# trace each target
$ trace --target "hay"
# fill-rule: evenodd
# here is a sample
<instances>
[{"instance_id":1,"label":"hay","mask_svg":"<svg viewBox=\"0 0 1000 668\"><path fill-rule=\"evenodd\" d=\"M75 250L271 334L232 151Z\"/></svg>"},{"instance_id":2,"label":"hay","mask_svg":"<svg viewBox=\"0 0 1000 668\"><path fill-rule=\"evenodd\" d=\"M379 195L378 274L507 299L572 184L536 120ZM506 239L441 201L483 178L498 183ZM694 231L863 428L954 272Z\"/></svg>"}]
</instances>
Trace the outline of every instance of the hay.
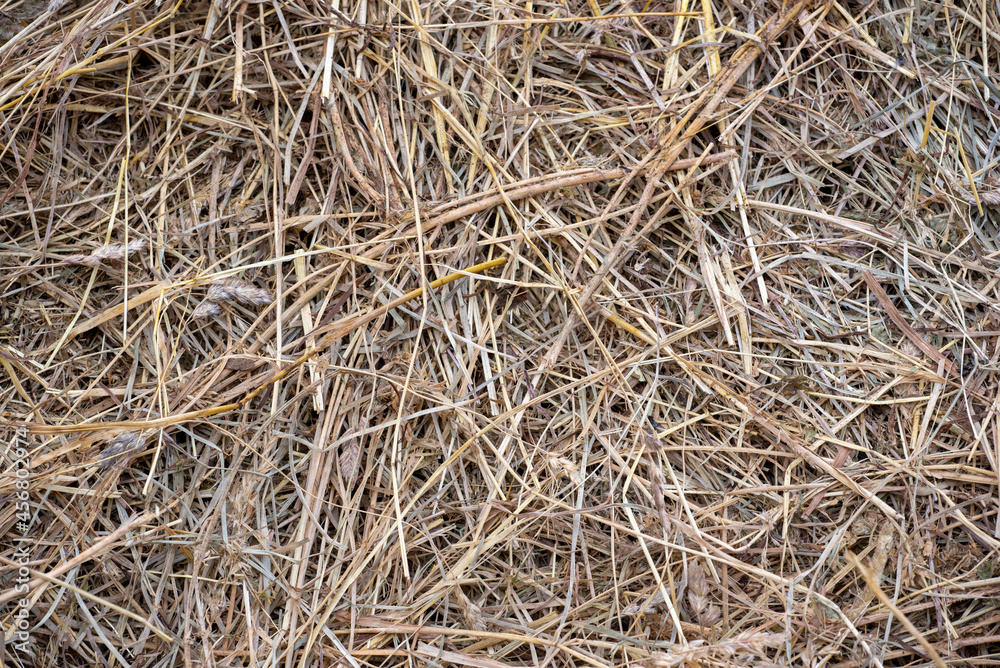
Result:
<instances>
[{"instance_id":1,"label":"hay","mask_svg":"<svg viewBox=\"0 0 1000 668\"><path fill-rule=\"evenodd\" d=\"M998 360L1000 356L999 91L994 79L1000 20L994 3L677 0L671 3L249 2L0 0L0 431L5 445L0 473L0 610L9 662L40 666L462 666L993 665L1000 645Z\"/></svg>"}]
</instances>

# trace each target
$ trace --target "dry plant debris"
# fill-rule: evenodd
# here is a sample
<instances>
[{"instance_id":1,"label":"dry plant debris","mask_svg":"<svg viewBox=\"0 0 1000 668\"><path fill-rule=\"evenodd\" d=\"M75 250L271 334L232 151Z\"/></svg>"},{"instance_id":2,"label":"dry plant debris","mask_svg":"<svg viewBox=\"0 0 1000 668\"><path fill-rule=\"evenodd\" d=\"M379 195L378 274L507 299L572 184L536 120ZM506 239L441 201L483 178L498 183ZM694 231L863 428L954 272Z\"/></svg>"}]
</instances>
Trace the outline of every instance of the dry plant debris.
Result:
<instances>
[{"instance_id":1,"label":"dry plant debris","mask_svg":"<svg viewBox=\"0 0 1000 668\"><path fill-rule=\"evenodd\" d=\"M825 666L989 666L1000 660L1000 277L1000 60L1000 9L995 2L868 0L450 2L0 0L0 618L8 659L24 666Z\"/></svg>"}]
</instances>

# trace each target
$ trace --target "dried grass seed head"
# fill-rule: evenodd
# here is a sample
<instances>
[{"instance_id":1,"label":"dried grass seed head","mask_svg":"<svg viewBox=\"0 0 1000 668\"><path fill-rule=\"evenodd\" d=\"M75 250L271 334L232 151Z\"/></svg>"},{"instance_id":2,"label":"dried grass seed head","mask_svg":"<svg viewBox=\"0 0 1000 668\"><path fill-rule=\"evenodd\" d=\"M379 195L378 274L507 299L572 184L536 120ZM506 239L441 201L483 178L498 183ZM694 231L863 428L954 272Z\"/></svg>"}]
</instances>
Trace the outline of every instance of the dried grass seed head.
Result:
<instances>
[{"instance_id":1,"label":"dried grass seed head","mask_svg":"<svg viewBox=\"0 0 1000 668\"><path fill-rule=\"evenodd\" d=\"M237 279L228 279L211 284L205 299L216 303L236 302L244 304L261 306L273 303L273 298L267 291Z\"/></svg>"},{"instance_id":2,"label":"dried grass seed head","mask_svg":"<svg viewBox=\"0 0 1000 668\"><path fill-rule=\"evenodd\" d=\"M108 263L115 264L122 263L128 257L146 247L146 240L138 239L129 242L127 245L118 243L101 246L95 249L88 255L74 255L64 258L63 263L95 267Z\"/></svg>"},{"instance_id":3,"label":"dried grass seed head","mask_svg":"<svg viewBox=\"0 0 1000 668\"><path fill-rule=\"evenodd\" d=\"M125 464L146 442L146 433L139 431L120 433L112 438L100 455L97 463L103 469Z\"/></svg>"},{"instance_id":4,"label":"dried grass seed head","mask_svg":"<svg viewBox=\"0 0 1000 668\"><path fill-rule=\"evenodd\" d=\"M196 307L191 316L196 319L201 319L221 314L222 308L216 303L211 301L205 300Z\"/></svg>"}]
</instances>

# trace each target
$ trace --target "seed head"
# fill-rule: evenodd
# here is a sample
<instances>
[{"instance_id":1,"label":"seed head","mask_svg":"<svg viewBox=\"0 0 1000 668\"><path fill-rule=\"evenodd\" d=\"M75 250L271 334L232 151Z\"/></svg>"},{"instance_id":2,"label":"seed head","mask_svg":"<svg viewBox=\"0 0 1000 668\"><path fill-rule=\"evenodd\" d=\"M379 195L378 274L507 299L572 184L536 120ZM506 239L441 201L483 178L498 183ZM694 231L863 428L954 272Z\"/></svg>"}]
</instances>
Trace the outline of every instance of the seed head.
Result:
<instances>
[{"instance_id":1,"label":"seed head","mask_svg":"<svg viewBox=\"0 0 1000 668\"><path fill-rule=\"evenodd\" d=\"M122 244L112 244L99 247L95 249L88 255L73 255L62 260L66 264L74 264L94 267L109 263L115 264L123 262L125 258L146 247L146 240L139 239L131 241L126 245Z\"/></svg>"},{"instance_id":2,"label":"seed head","mask_svg":"<svg viewBox=\"0 0 1000 668\"><path fill-rule=\"evenodd\" d=\"M265 290L236 279L229 279L214 283L210 286L206 297L208 301L219 303L234 301L245 304L250 304L259 306L270 304L273 300L270 294Z\"/></svg>"}]
</instances>

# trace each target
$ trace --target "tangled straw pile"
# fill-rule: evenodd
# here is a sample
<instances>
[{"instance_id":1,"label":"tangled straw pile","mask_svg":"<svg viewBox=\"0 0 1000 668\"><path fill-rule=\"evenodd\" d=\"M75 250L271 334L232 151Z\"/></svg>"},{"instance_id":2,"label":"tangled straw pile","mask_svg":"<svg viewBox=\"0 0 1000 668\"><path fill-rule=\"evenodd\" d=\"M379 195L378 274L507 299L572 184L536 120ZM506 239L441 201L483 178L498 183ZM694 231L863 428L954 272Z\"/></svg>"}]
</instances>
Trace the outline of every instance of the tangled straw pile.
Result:
<instances>
[{"instance_id":1,"label":"tangled straw pile","mask_svg":"<svg viewBox=\"0 0 1000 668\"><path fill-rule=\"evenodd\" d=\"M784 0L493 2L249 1L0 0L0 433L6 446L0 471L0 620L18 666L458 666L993 665L1000 647L998 360L1000 356L1000 187L994 175L1000 154L999 19L995 3ZM495 268L444 284L430 282L493 259Z\"/></svg>"}]
</instances>

